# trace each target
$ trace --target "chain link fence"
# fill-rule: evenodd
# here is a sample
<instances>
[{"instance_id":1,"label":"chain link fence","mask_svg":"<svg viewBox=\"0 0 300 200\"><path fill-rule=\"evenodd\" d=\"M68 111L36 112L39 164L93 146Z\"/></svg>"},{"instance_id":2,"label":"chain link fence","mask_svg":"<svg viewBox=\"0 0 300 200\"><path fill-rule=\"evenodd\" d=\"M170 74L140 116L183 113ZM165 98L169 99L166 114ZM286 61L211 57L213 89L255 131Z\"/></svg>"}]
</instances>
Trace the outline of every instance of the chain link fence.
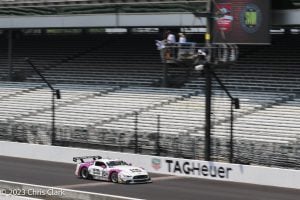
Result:
<instances>
[{"instance_id":1,"label":"chain link fence","mask_svg":"<svg viewBox=\"0 0 300 200\"><path fill-rule=\"evenodd\" d=\"M205 158L204 151L205 141L204 134L204 130L198 130L197 134L161 134L158 127L158 132L150 132L139 129L139 122L137 119L137 130L132 129L126 131L105 129L100 127L74 126L56 126L56 145L91 148L124 152L176 157L192 159L198 159L202 160ZM300 145L299 138L295 143L263 142L234 138L233 161L236 163L277 167L300 169ZM47 124L0 122L0 140L29 143L51 145L51 136L52 130L51 123ZM211 145L211 157L213 161L228 162L230 153L230 146L229 137L219 137L212 134ZM156 116L158 124L163 120L158 116Z\"/></svg>"}]
</instances>

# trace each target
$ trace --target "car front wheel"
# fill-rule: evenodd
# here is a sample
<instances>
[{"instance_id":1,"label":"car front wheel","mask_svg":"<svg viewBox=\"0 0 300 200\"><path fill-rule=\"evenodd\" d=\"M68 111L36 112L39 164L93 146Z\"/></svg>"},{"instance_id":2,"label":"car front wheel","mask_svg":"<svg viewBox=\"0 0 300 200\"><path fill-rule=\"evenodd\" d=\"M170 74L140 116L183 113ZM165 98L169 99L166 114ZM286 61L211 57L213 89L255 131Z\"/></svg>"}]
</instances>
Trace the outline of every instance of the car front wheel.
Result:
<instances>
[{"instance_id":1,"label":"car front wheel","mask_svg":"<svg viewBox=\"0 0 300 200\"><path fill-rule=\"evenodd\" d=\"M116 183L118 183L118 173L117 172L113 172L111 175L111 182Z\"/></svg>"}]
</instances>

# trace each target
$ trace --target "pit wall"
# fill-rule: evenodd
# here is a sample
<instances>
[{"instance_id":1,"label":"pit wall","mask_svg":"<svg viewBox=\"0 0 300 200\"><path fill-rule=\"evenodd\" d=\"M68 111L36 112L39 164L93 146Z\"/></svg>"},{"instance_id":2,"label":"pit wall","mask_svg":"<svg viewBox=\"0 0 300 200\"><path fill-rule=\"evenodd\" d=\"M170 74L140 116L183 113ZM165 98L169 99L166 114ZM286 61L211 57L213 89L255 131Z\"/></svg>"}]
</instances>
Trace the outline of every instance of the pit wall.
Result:
<instances>
[{"instance_id":1,"label":"pit wall","mask_svg":"<svg viewBox=\"0 0 300 200\"><path fill-rule=\"evenodd\" d=\"M300 189L300 170L281 169L275 168L257 166L234 164L196 160L192 160L175 158L133 154L107 151L87 149L65 147L42 145L12 142L0 141L0 155L5 156L24 158L66 163L74 163L72 157L85 156L98 155L104 158L116 158L124 160L136 166L142 167L149 172L156 173L207 179L222 181L227 181L272 186L289 188Z\"/></svg>"}]
</instances>

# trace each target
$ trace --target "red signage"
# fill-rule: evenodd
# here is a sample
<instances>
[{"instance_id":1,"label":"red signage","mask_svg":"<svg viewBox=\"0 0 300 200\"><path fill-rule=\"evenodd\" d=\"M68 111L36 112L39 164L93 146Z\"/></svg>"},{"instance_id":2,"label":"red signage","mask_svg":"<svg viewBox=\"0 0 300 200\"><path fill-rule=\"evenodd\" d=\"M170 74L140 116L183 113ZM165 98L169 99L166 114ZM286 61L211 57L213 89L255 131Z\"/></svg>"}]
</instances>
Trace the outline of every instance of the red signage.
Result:
<instances>
[{"instance_id":1,"label":"red signage","mask_svg":"<svg viewBox=\"0 0 300 200\"><path fill-rule=\"evenodd\" d=\"M224 43L247 44L266 44L270 43L269 25L270 13L270 0L215 0L213 6L213 17L214 21L213 26L213 43Z\"/></svg>"},{"instance_id":2,"label":"red signage","mask_svg":"<svg viewBox=\"0 0 300 200\"><path fill-rule=\"evenodd\" d=\"M233 16L231 15L232 11L232 7L231 4L227 3L221 3L216 5L217 9L216 13L216 20L217 28L221 31L227 32L231 30L232 26Z\"/></svg>"}]
</instances>

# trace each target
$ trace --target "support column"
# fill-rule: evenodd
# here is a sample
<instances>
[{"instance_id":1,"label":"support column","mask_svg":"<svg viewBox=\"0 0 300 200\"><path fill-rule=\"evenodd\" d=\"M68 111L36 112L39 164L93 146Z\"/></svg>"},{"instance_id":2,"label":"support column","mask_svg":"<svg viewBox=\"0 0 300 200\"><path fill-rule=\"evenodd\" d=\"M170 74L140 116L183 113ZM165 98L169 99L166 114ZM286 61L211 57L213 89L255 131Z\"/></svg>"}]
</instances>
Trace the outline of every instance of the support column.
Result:
<instances>
[{"instance_id":1,"label":"support column","mask_svg":"<svg viewBox=\"0 0 300 200\"><path fill-rule=\"evenodd\" d=\"M205 122L205 160L207 161L211 161L211 102L212 84L212 80L211 75L210 64L206 64L204 67L205 79L205 89L206 103Z\"/></svg>"},{"instance_id":2,"label":"support column","mask_svg":"<svg viewBox=\"0 0 300 200\"><path fill-rule=\"evenodd\" d=\"M135 152L136 154L139 153L138 137L138 112L135 112L134 127L134 132L135 146Z\"/></svg>"},{"instance_id":3,"label":"support column","mask_svg":"<svg viewBox=\"0 0 300 200\"><path fill-rule=\"evenodd\" d=\"M156 142L156 156L160 156L160 150L161 152L160 143L160 115L158 115L157 118L157 127Z\"/></svg>"},{"instance_id":4,"label":"support column","mask_svg":"<svg viewBox=\"0 0 300 200\"><path fill-rule=\"evenodd\" d=\"M50 91L52 92L52 132L51 141L52 145L56 145L56 134L55 119L55 99L56 91L54 90Z\"/></svg>"},{"instance_id":5,"label":"support column","mask_svg":"<svg viewBox=\"0 0 300 200\"><path fill-rule=\"evenodd\" d=\"M232 163L233 163L233 154L234 156L233 147L233 119L234 121L233 114L233 101L231 100L230 115L230 153L229 162Z\"/></svg>"},{"instance_id":6,"label":"support column","mask_svg":"<svg viewBox=\"0 0 300 200\"><path fill-rule=\"evenodd\" d=\"M13 70L12 59L12 49L13 41L12 32L14 32L10 29L9 31L8 29L8 81L12 81Z\"/></svg>"}]
</instances>

